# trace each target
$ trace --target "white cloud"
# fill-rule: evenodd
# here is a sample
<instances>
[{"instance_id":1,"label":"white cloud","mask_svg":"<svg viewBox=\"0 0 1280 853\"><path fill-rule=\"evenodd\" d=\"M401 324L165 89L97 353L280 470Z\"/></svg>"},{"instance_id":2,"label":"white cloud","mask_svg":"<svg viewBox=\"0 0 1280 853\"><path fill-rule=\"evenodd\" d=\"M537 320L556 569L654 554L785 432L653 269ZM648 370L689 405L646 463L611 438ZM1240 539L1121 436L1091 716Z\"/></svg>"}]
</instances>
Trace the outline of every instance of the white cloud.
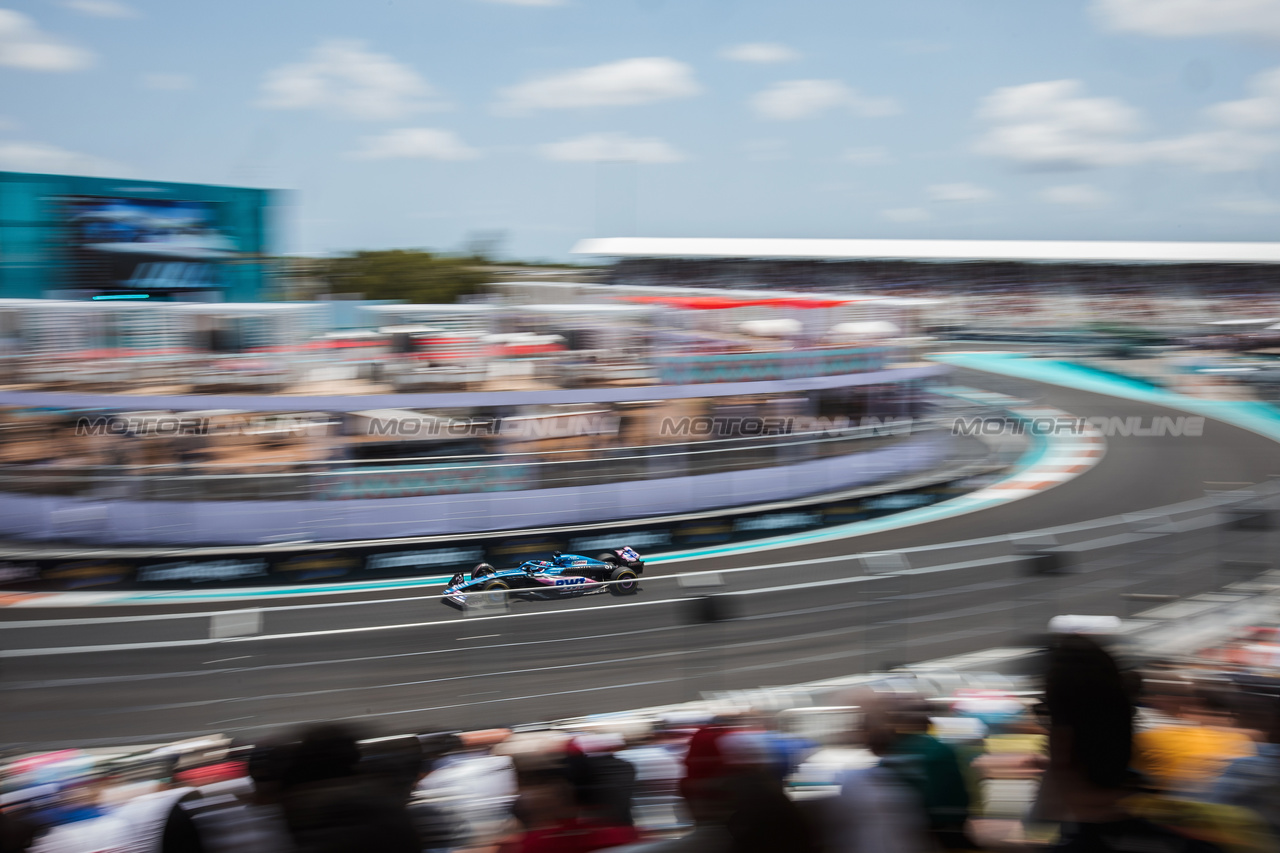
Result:
<instances>
[{"instance_id":1,"label":"white cloud","mask_svg":"<svg viewBox=\"0 0 1280 853\"><path fill-rule=\"evenodd\" d=\"M39 71L70 71L88 67L92 62L92 54L41 31L33 20L27 16L9 9L0 9L0 65Z\"/></svg>"},{"instance_id":2,"label":"white cloud","mask_svg":"<svg viewBox=\"0 0 1280 853\"><path fill-rule=\"evenodd\" d=\"M1280 147L1280 141L1273 137L1230 129L1194 133L1171 139L1152 141L1143 146L1142 152L1148 159L1190 166L1204 172L1224 172L1245 171L1257 168Z\"/></svg>"},{"instance_id":3,"label":"white cloud","mask_svg":"<svg viewBox=\"0 0 1280 853\"><path fill-rule=\"evenodd\" d=\"M1040 192L1040 198L1044 201L1052 204L1081 207L1097 207L1102 206L1110 202L1110 197L1102 191L1088 184L1055 185Z\"/></svg>"},{"instance_id":4,"label":"white cloud","mask_svg":"<svg viewBox=\"0 0 1280 853\"><path fill-rule=\"evenodd\" d=\"M751 105L760 117L772 120L795 120L809 118L833 109L847 109L862 117L878 117L896 114L901 110L892 98L867 97L838 80L797 80L780 82L758 93L752 98Z\"/></svg>"},{"instance_id":5,"label":"white cloud","mask_svg":"<svg viewBox=\"0 0 1280 853\"><path fill-rule=\"evenodd\" d=\"M192 88L194 84L193 78L188 75L177 73L154 73L144 75L141 80L143 88L162 91L178 91Z\"/></svg>"},{"instance_id":6,"label":"white cloud","mask_svg":"<svg viewBox=\"0 0 1280 853\"><path fill-rule=\"evenodd\" d=\"M1208 110L1208 115L1219 123L1232 127L1244 129L1270 128L1280 126L1280 69L1272 69L1256 76L1250 83L1254 93L1253 97L1218 104Z\"/></svg>"},{"instance_id":7,"label":"white cloud","mask_svg":"<svg viewBox=\"0 0 1280 853\"><path fill-rule=\"evenodd\" d=\"M842 160L859 165L880 165L892 163L893 159L889 152L884 147L852 147L845 150L842 154Z\"/></svg>"},{"instance_id":8,"label":"white cloud","mask_svg":"<svg viewBox=\"0 0 1280 853\"><path fill-rule=\"evenodd\" d=\"M1255 76L1251 81L1252 97L1220 103L1206 110L1205 115L1217 128L1192 133L1178 138L1156 141L1148 144L1149 157L1189 165L1207 172L1241 171L1258 167L1280 147L1280 141L1273 134L1276 128L1280 128L1280 69L1271 69Z\"/></svg>"},{"instance_id":9,"label":"white cloud","mask_svg":"<svg viewBox=\"0 0 1280 853\"><path fill-rule=\"evenodd\" d=\"M1085 97L1080 83L1071 79L1000 88L983 100L978 115L991 126L976 145L977 151L1035 168L1079 169L1141 163L1167 163L1190 166L1204 172L1230 172L1257 168L1280 148L1280 139L1263 131L1280 125L1280 72L1273 70L1255 77L1252 98L1218 104L1204 112L1211 127L1179 136L1144 140L1134 139L1141 126L1136 110L1116 98Z\"/></svg>"},{"instance_id":10,"label":"white cloud","mask_svg":"<svg viewBox=\"0 0 1280 853\"><path fill-rule=\"evenodd\" d=\"M65 6L85 14L97 17L112 18L134 18L139 16L138 11L126 4L115 0L67 0Z\"/></svg>"},{"instance_id":11,"label":"white cloud","mask_svg":"<svg viewBox=\"0 0 1280 853\"><path fill-rule=\"evenodd\" d=\"M684 154L662 139L654 137L634 137L618 133L594 133L541 146L541 153L546 159L565 162L596 162L600 161L631 162L643 164L662 164L680 162L687 159Z\"/></svg>"},{"instance_id":12,"label":"white cloud","mask_svg":"<svg viewBox=\"0 0 1280 853\"><path fill-rule=\"evenodd\" d=\"M1272 216L1280 214L1280 203L1269 199L1252 197L1236 197L1217 200L1214 206L1227 212L1251 216Z\"/></svg>"},{"instance_id":13,"label":"white cloud","mask_svg":"<svg viewBox=\"0 0 1280 853\"><path fill-rule=\"evenodd\" d=\"M452 131L427 128L403 128L390 131L382 135L363 138L361 149L349 155L358 159L426 159L448 161L460 161L478 158L479 152L467 145Z\"/></svg>"},{"instance_id":14,"label":"white cloud","mask_svg":"<svg viewBox=\"0 0 1280 853\"><path fill-rule=\"evenodd\" d=\"M774 43L744 43L723 49L720 53L721 58L732 61L761 64L770 64L794 61L801 57L798 53L785 45Z\"/></svg>"},{"instance_id":15,"label":"white cloud","mask_svg":"<svg viewBox=\"0 0 1280 853\"><path fill-rule=\"evenodd\" d=\"M128 170L110 161L66 150L48 144L33 142L0 142L0 168L17 171L57 174L67 174L120 177L128 177Z\"/></svg>"},{"instance_id":16,"label":"white cloud","mask_svg":"<svg viewBox=\"0 0 1280 853\"><path fill-rule=\"evenodd\" d=\"M1197 37L1212 35L1238 35L1275 38L1280 37L1280 0L1094 0L1092 10L1096 18L1108 29L1166 38Z\"/></svg>"},{"instance_id":17,"label":"white cloud","mask_svg":"<svg viewBox=\"0 0 1280 853\"><path fill-rule=\"evenodd\" d=\"M929 186L928 191L931 200L942 202L970 203L990 200L995 195L988 189L974 184L963 182L939 184Z\"/></svg>"},{"instance_id":18,"label":"white cloud","mask_svg":"<svg viewBox=\"0 0 1280 853\"><path fill-rule=\"evenodd\" d=\"M395 120L429 108L439 108L433 88L412 68L388 56L366 50L363 41L328 40L315 47L306 61L282 66L268 72L263 84L263 96L258 105L273 109L316 109L339 117L369 120Z\"/></svg>"},{"instance_id":19,"label":"white cloud","mask_svg":"<svg viewBox=\"0 0 1280 853\"><path fill-rule=\"evenodd\" d=\"M694 96L701 92L691 67L674 59L662 57L628 59L585 68L570 70L534 79L501 90L498 110L508 113L520 113L543 109L576 109L598 107L639 105L670 99Z\"/></svg>"},{"instance_id":20,"label":"white cloud","mask_svg":"<svg viewBox=\"0 0 1280 853\"><path fill-rule=\"evenodd\" d=\"M1115 165L1132 161L1135 155L1129 139L1140 127L1137 112L1118 99L1084 97L1078 80L1058 80L997 89L983 100L978 115L992 126L977 145L979 152L1012 160L1024 165L1045 168L1080 168Z\"/></svg>"},{"instance_id":21,"label":"white cloud","mask_svg":"<svg viewBox=\"0 0 1280 853\"><path fill-rule=\"evenodd\" d=\"M912 223L928 221L932 217L928 211L921 208L895 208L881 211L881 215L885 218L891 221L901 223Z\"/></svg>"}]
</instances>

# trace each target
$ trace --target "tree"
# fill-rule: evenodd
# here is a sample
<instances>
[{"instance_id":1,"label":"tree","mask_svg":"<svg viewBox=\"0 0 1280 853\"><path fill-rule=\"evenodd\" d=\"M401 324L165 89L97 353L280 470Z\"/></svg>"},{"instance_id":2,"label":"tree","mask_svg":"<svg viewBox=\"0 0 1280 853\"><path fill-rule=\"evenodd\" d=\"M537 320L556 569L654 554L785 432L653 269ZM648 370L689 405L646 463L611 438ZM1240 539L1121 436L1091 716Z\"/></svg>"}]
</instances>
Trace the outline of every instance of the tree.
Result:
<instances>
[{"instance_id":1,"label":"tree","mask_svg":"<svg viewBox=\"0 0 1280 853\"><path fill-rule=\"evenodd\" d=\"M424 304L453 303L461 296L479 292L487 277L474 258L448 256L413 250L385 250L381 251L362 251L328 260L323 275L333 293L362 293L366 299L385 299Z\"/></svg>"}]
</instances>

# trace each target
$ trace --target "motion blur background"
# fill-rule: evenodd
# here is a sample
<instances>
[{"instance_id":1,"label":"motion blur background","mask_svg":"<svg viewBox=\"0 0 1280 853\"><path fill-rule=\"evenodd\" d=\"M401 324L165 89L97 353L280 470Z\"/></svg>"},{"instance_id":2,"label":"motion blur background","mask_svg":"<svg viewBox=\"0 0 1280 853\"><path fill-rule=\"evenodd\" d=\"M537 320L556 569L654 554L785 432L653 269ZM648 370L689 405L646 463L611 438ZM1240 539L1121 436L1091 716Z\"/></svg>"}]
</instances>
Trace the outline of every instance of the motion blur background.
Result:
<instances>
[{"instance_id":1,"label":"motion blur background","mask_svg":"<svg viewBox=\"0 0 1280 853\"><path fill-rule=\"evenodd\" d=\"M910 851L1039 848L1276 851L1280 770L1280 0L845 3L825 0L459 0L184 4L115 0L32 0L0 12L0 851L481 851ZM616 560L630 546L645 559L584 582L530 589L487 575L562 552ZM440 593L467 578L483 585L447 606Z\"/></svg>"}]
</instances>

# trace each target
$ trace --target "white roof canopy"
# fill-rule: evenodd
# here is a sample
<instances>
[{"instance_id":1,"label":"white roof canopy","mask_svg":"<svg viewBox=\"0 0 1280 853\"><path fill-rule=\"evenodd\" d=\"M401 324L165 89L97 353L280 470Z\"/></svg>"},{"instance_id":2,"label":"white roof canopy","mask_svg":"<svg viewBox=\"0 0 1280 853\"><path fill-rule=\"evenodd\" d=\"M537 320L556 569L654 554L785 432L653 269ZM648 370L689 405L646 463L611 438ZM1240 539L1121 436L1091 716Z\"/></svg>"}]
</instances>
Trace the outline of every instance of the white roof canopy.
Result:
<instances>
[{"instance_id":1,"label":"white roof canopy","mask_svg":"<svg viewBox=\"0 0 1280 853\"><path fill-rule=\"evenodd\" d=\"M1244 242L1158 242L975 240L840 239L670 238L623 237L587 239L575 244L573 254L636 258L738 258L742 259L984 261L1127 263L1227 263L1280 264L1280 243Z\"/></svg>"},{"instance_id":2,"label":"white roof canopy","mask_svg":"<svg viewBox=\"0 0 1280 853\"><path fill-rule=\"evenodd\" d=\"M487 303L446 303L436 304L414 303L388 303L390 304L367 305L360 306L365 310L385 314L485 314L495 312L495 306Z\"/></svg>"},{"instance_id":3,"label":"white roof canopy","mask_svg":"<svg viewBox=\"0 0 1280 853\"><path fill-rule=\"evenodd\" d=\"M568 303L566 304L531 304L514 306L521 313L584 315L593 314L645 314L654 312L658 309L651 305L619 303Z\"/></svg>"}]
</instances>

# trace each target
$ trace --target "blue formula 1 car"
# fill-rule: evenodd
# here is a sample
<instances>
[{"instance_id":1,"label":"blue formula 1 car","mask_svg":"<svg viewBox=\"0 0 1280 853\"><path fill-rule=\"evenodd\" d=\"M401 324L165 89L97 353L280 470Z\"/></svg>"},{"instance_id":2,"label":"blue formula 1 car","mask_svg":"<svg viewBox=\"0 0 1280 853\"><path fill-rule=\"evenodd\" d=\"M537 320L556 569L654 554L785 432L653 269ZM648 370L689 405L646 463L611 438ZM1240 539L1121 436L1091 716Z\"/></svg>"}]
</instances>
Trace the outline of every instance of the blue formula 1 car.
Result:
<instances>
[{"instance_id":1,"label":"blue formula 1 car","mask_svg":"<svg viewBox=\"0 0 1280 853\"><path fill-rule=\"evenodd\" d=\"M478 564L468 576L462 573L453 575L442 597L446 603L462 608L477 604L499 604L511 596L542 600L575 597L608 591L617 596L633 595L639 590L639 575L643 572L644 564L638 553L626 546L593 559L582 556L553 552L551 560L530 560L513 569L499 570L486 563Z\"/></svg>"}]
</instances>

